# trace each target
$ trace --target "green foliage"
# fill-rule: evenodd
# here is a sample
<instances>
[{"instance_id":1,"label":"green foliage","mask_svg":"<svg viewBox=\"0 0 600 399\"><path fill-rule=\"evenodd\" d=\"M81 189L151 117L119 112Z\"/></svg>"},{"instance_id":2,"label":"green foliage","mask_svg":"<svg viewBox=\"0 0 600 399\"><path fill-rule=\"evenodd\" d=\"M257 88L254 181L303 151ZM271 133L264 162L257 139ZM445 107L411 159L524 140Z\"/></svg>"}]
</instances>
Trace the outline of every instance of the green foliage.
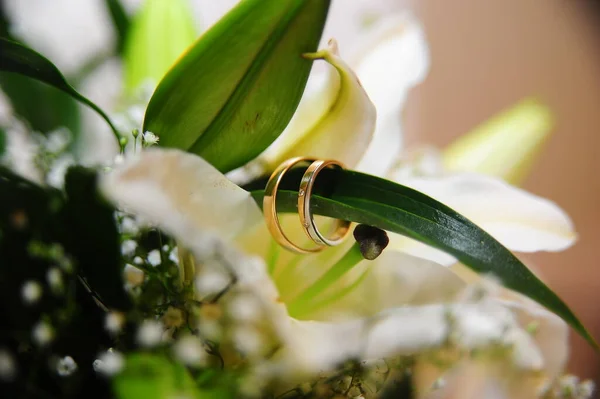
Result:
<instances>
[{"instance_id":1,"label":"green foliage","mask_svg":"<svg viewBox=\"0 0 600 399\"><path fill-rule=\"evenodd\" d=\"M483 230L460 214L441 203L417 191L381 178L346 170L325 170L320 176L313 200L314 212L318 214L369 225L406 236L441 250L455 257L464 264L479 273L489 273L499 278L506 287L530 297L562 318L589 342L594 347L599 348L593 338L566 304L507 249ZM278 192L279 208L285 212L297 212L297 194L302 171L294 170L286 176ZM257 203L261 204L264 191L262 189L251 192ZM264 180L250 187L264 187Z\"/></svg>"},{"instance_id":2,"label":"green foliage","mask_svg":"<svg viewBox=\"0 0 600 399\"><path fill-rule=\"evenodd\" d=\"M98 379L91 366L98 353L113 344L104 328L105 313L78 279L79 272L90 258L110 249L98 244L95 253L74 252L72 247L87 246L86 240L78 226L73 226L65 216L71 212L71 207L84 206L73 199L67 202L60 191L37 186L15 175L6 169L0 168L0 312L3 316L0 340L10 348L19 348L12 353L16 358L18 373L10 385L3 385L3 396L8 397L50 397L77 398L84 389L105 398L108 393L108 387L105 381ZM56 355L62 356L70 355L78 365L80 371L67 378L59 378L56 371ZM43 346L32 337L35 326L41 322L46 323L52 331L53 339ZM41 288L41 296L35 303L28 303L21 292L26 282L36 282ZM106 215L81 213L82 222L104 224L99 220ZM58 284L51 284L48 277L51 272L60 277ZM109 269L115 265L105 264L104 268ZM107 234L102 228L98 234ZM92 205L89 212L96 212Z\"/></svg>"},{"instance_id":3,"label":"green foliage","mask_svg":"<svg viewBox=\"0 0 600 399\"><path fill-rule=\"evenodd\" d=\"M160 399L172 397L203 398L197 391L194 381L185 367L180 364L171 361L163 356L145 353L134 353L127 357L124 370L113 380L113 388L117 397L123 399L135 399L139 398L152 399Z\"/></svg>"},{"instance_id":4,"label":"green foliage","mask_svg":"<svg viewBox=\"0 0 600 399\"><path fill-rule=\"evenodd\" d=\"M187 0L146 0L141 9L133 20L126 40L124 58L125 87L131 92L137 89L144 83L148 81L156 83L162 78L169 68L184 51L198 36L190 7Z\"/></svg>"},{"instance_id":5,"label":"green foliage","mask_svg":"<svg viewBox=\"0 0 600 399\"><path fill-rule=\"evenodd\" d=\"M115 28L117 39L116 47L118 53L122 52L124 48L127 35L129 31L130 25L130 20L123 7L119 0L105 0L105 3L111 17L112 22Z\"/></svg>"},{"instance_id":6,"label":"green foliage","mask_svg":"<svg viewBox=\"0 0 600 399\"><path fill-rule=\"evenodd\" d=\"M329 7L329 0L300 0L278 1L246 0L241 2L198 40L167 74L159 84L148 106L143 128L158 135L162 146L178 148L198 154L222 171L227 172L248 162L269 146L283 131L296 109L307 81L312 62L302 57L303 53L316 51Z\"/></svg>"},{"instance_id":7,"label":"green foliage","mask_svg":"<svg viewBox=\"0 0 600 399\"><path fill-rule=\"evenodd\" d=\"M112 123L107 114L91 101L79 93L71 86L68 83L56 66L43 56L31 49L11 40L0 38L0 71L12 72L29 77L52 86L64 92L72 97L76 100L88 106L98 113L109 125L117 138L121 137L116 128Z\"/></svg>"}]
</instances>

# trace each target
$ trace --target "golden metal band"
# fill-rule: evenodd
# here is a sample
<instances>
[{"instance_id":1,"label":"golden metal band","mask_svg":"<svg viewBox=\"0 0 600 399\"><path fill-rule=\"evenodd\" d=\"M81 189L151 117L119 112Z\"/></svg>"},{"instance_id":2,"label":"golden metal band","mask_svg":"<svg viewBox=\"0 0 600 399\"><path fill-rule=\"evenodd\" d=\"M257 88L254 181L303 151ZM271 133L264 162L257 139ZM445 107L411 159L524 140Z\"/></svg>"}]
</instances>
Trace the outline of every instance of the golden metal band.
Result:
<instances>
[{"instance_id":1,"label":"golden metal band","mask_svg":"<svg viewBox=\"0 0 600 399\"><path fill-rule=\"evenodd\" d=\"M296 157L288 160L283 163L272 173L266 186L263 201L263 212L268 229L277 243L289 250L298 253L305 254L318 252L325 248L323 245L315 248L302 248L296 245L286 236L281 227L277 213L276 204L277 191L280 183L286 172L296 165L303 163L309 163L315 161L314 159L302 157Z\"/></svg>"},{"instance_id":2,"label":"golden metal band","mask_svg":"<svg viewBox=\"0 0 600 399\"><path fill-rule=\"evenodd\" d=\"M311 164L304 174L300 184L298 198L298 210L301 224L306 234L316 243L320 245L334 246L340 244L349 232L351 223L350 221L338 220L336 229L332 236L328 238L323 235L318 229L312 214L311 209L310 202L314 184L317 176L323 169L330 167L343 169L346 167L341 163L334 160L317 160Z\"/></svg>"}]
</instances>

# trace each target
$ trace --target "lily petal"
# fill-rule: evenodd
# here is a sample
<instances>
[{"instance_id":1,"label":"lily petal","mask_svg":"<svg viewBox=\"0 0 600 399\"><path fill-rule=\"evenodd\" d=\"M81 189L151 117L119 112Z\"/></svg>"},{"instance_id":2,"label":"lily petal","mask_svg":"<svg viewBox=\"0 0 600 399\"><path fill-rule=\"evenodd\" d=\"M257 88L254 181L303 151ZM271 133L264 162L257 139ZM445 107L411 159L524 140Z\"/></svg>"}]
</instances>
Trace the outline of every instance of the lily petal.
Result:
<instances>
[{"instance_id":1,"label":"lily petal","mask_svg":"<svg viewBox=\"0 0 600 399\"><path fill-rule=\"evenodd\" d=\"M405 253L387 250L374 261L363 261L361 266L367 271L365 277L352 291L338 301L329 304L325 309L309 314L305 318L313 320L332 321L373 315L386 309L402 306L450 302L465 286L464 281L448 268L428 260L411 256ZM352 276L352 280L362 278L360 274ZM343 281L347 286L353 281Z\"/></svg>"},{"instance_id":2,"label":"lily petal","mask_svg":"<svg viewBox=\"0 0 600 399\"><path fill-rule=\"evenodd\" d=\"M401 183L420 191L434 198L459 212L481 227L508 248L519 252L558 251L566 249L574 243L576 238L572 221L556 204L546 199L536 196L518 188L513 187L497 178L474 174L461 174L435 178L414 178L402 179ZM394 247L400 250L399 245L408 245L408 241L393 239ZM411 249L421 248L411 243ZM417 256L423 256L422 250Z\"/></svg>"},{"instance_id":3,"label":"lily petal","mask_svg":"<svg viewBox=\"0 0 600 399\"><path fill-rule=\"evenodd\" d=\"M293 320L286 347L280 355L284 364L289 358L289 367L308 371L327 371L349 359L361 359L365 360L385 358L398 355L409 355L428 350L440 348L450 340L461 348L475 349L488 347L493 344L504 343L513 347L512 357L515 361L528 356L527 362L515 366L526 369L537 370L543 365L541 357L530 336L518 326L511 312L493 300L479 303L469 304L439 304L391 309L380 313L372 317L337 323Z\"/></svg>"},{"instance_id":4,"label":"lily petal","mask_svg":"<svg viewBox=\"0 0 600 399\"><path fill-rule=\"evenodd\" d=\"M106 197L125 209L157 225L178 237L185 237L191 228L198 229L214 234L225 240L231 240L262 221L262 214L250 194L231 182L216 169L200 157L178 150L147 149L137 156L130 159L107 175L102 176L100 183L101 190Z\"/></svg>"},{"instance_id":5,"label":"lily petal","mask_svg":"<svg viewBox=\"0 0 600 399\"><path fill-rule=\"evenodd\" d=\"M429 69L430 61L429 52L423 28L411 14L400 14L380 19L367 35L362 53L352 65L356 65L355 70L377 110L377 124L373 140L357 167L358 170L375 175L382 175L389 169L400 152L402 145L401 110L407 98L409 90L423 81Z\"/></svg>"},{"instance_id":6,"label":"lily petal","mask_svg":"<svg viewBox=\"0 0 600 399\"><path fill-rule=\"evenodd\" d=\"M338 55L336 42L332 40L329 44L329 48L313 54L304 54L308 58L325 60L335 68L335 74L331 73L324 78L314 78L311 84L321 88L305 95L296 114L282 135L264 154L262 158L268 169L273 169L284 160L296 156L306 156L324 159L331 158L340 161L350 168L354 168L362 156L366 147L371 141L375 127L376 113L375 108L352 70Z\"/></svg>"}]
</instances>

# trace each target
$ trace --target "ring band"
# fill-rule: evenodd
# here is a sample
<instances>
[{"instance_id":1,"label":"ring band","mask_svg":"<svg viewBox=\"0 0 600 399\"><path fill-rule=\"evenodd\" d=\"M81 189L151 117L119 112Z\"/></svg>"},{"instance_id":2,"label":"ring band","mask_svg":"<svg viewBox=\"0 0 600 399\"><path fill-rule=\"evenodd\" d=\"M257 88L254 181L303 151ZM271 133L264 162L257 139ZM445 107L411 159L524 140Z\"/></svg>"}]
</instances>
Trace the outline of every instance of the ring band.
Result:
<instances>
[{"instance_id":1,"label":"ring band","mask_svg":"<svg viewBox=\"0 0 600 399\"><path fill-rule=\"evenodd\" d=\"M349 232L351 223L352 222L338 219L337 222L337 227L333 235L327 239L318 229L312 214L310 205L310 201L316 176L324 169L329 167L345 169L345 165L335 160L319 160L313 162L306 171L302 178L298 194L298 210L301 224L306 234L316 243L320 245L334 246L340 244Z\"/></svg>"},{"instance_id":2,"label":"ring band","mask_svg":"<svg viewBox=\"0 0 600 399\"><path fill-rule=\"evenodd\" d=\"M304 162L308 163L316 161L314 159L302 157L296 157L288 160L281 164L271 175L265 188L263 200L263 212L268 229L276 242L285 248L293 252L304 254L319 252L325 248L323 245L315 248L302 248L296 245L287 237L283 231L277 214L276 203L276 196L279 185L285 173L296 165Z\"/></svg>"}]
</instances>

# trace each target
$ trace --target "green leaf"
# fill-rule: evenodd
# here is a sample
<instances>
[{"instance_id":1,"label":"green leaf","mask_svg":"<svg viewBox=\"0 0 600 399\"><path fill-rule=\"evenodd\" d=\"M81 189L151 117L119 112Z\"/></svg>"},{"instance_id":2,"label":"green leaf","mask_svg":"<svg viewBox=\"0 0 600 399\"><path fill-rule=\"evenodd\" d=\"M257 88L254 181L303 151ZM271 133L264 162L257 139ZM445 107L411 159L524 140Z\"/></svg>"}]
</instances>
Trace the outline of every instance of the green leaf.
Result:
<instances>
[{"instance_id":1,"label":"green leaf","mask_svg":"<svg viewBox=\"0 0 600 399\"><path fill-rule=\"evenodd\" d=\"M79 133L80 115L77 102L70 96L55 88L25 76L16 75L12 73L0 73L0 87L10 100L11 105L16 115L27 122L33 130L46 133L63 126L67 127L75 137Z\"/></svg>"},{"instance_id":2,"label":"green leaf","mask_svg":"<svg viewBox=\"0 0 600 399\"><path fill-rule=\"evenodd\" d=\"M598 349L597 343L566 304L507 249L483 230L460 214L441 203L413 189L376 177L352 171L324 170L319 176L312 199L313 211L317 214L374 226L409 237L448 253L478 273L490 273L500 279L505 286L531 298L559 316L569 324L593 346ZM284 179L278 192L278 210L285 212L297 212L297 195L302 170L292 170ZM259 181L246 188L261 187L252 193L257 203L262 204L264 181Z\"/></svg>"},{"instance_id":3,"label":"green leaf","mask_svg":"<svg viewBox=\"0 0 600 399\"><path fill-rule=\"evenodd\" d=\"M141 84L150 81L157 84L171 66L187 47L191 45L198 36L190 7L187 0L146 0L141 9L134 18L126 41L124 59L126 88L131 92L139 88Z\"/></svg>"},{"instance_id":4,"label":"green leaf","mask_svg":"<svg viewBox=\"0 0 600 399\"><path fill-rule=\"evenodd\" d=\"M130 24L129 18L122 5L119 0L105 0L105 3L111 17L112 22L115 28L117 36L117 52L120 53L123 51L125 43L126 38L129 30Z\"/></svg>"},{"instance_id":5,"label":"green leaf","mask_svg":"<svg viewBox=\"0 0 600 399\"><path fill-rule=\"evenodd\" d=\"M135 399L139 398L152 399L157 399L181 397L197 398L201 397L196 390L194 382L186 368L180 364L175 363L162 356L143 353L134 353L127 357L124 370L113 379L113 388L117 397L123 399Z\"/></svg>"},{"instance_id":6,"label":"green leaf","mask_svg":"<svg viewBox=\"0 0 600 399\"><path fill-rule=\"evenodd\" d=\"M56 66L43 56L31 49L11 40L0 38L0 71L4 71L16 73L29 77L50 85L68 94L78 101L88 106L98 113L109 125L118 141L120 140L120 135L107 114L91 101L79 93L72 87L68 83Z\"/></svg>"},{"instance_id":7,"label":"green leaf","mask_svg":"<svg viewBox=\"0 0 600 399\"><path fill-rule=\"evenodd\" d=\"M296 0L280 1L246 0L241 2L198 40L160 82L148 106L143 128L158 135L162 146L178 148L198 154L224 173L244 164L254 158L271 144L285 128L296 109L307 81L312 61L302 57L303 53L316 51L329 7L329 0Z\"/></svg>"}]
</instances>

